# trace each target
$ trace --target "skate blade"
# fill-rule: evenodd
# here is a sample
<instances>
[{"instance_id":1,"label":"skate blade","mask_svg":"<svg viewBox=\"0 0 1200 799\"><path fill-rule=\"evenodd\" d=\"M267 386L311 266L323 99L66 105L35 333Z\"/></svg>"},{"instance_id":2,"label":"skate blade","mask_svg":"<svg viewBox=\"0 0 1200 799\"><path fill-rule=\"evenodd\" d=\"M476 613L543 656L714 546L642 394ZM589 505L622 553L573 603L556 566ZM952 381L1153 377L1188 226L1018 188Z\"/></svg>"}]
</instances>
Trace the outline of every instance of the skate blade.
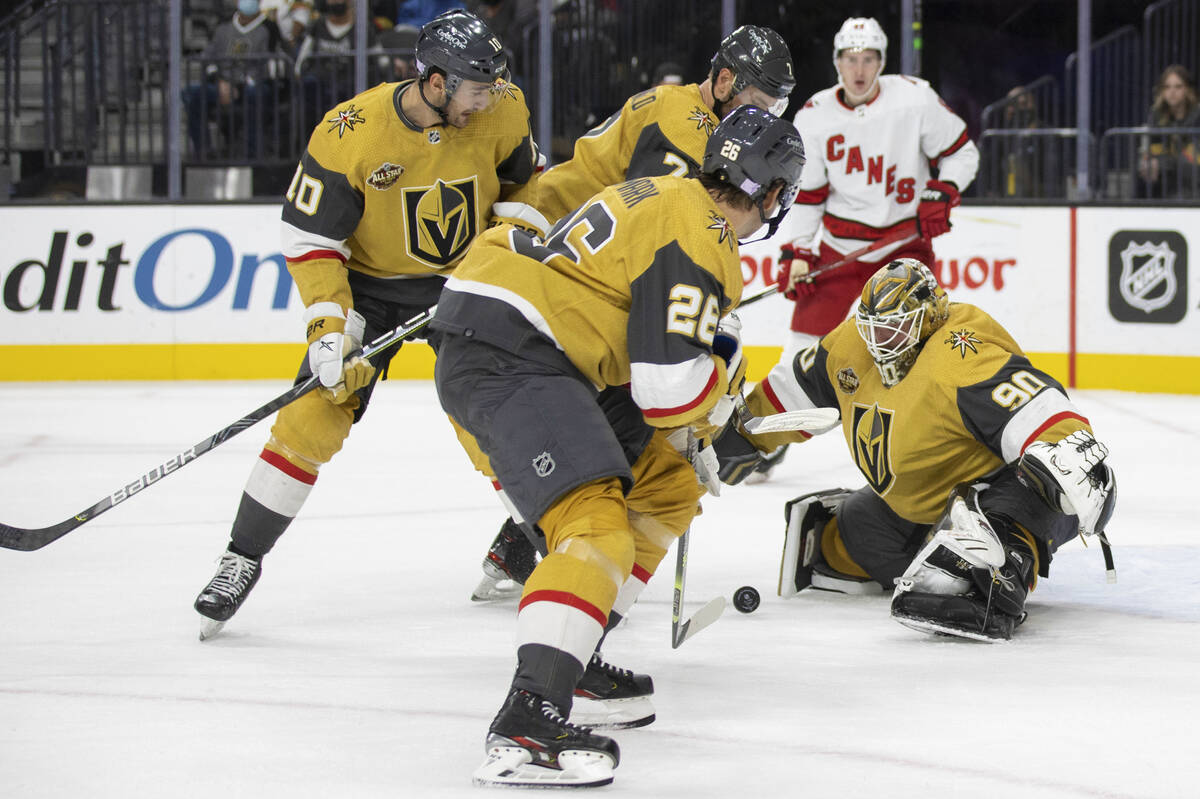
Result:
<instances>
[{"instance_id":1,"label":"skate blade","mask_svg":"<svg viewBox=\"0 0 1200 799\"><path fill-rule=\"evenodd\" d=\"M500 601L519 598L523 591L523 585L507 578L498 580L485 575L471 594L471 600L477 602Z\"/></svg>"},{"instance_id":2,"label":"skate blade","mask_svg":"<svg viewBox=\"0 0 1200 799\"><path fill-rule=\"evenodd\" d=\"M893 613L891 617L904 626L914 630L932 635L968 639L988 643L1005 643L1011 639L989 636L981 632L971 631L926 619L900 615Z\"/></svg>"},{"instance_id":3,"label":"skate blade","mask_svg":"<svg viewBox=\"0 0 1200 799\"><path fill-rule=\"evenodd\" d=\"M226 622L209 619L203 616L198 640L203 641L208 640L214 637L223 629Z\"/></svg>"},{"instance_id":4,"label":"skate blade","mask_svg":"<svg viewBox=\"0 0 1200 799\"><path fill-rule=\"evenodd\" d=\"M599 730L612 730L638 728L649 725L656 720L655 710L649 697L633 697L625 699L597 699L576 695L570 717L570 723Z\"/></svg>"},{"instance_id":5,"label":"skate blade","mask_svg":"<svg viewBox=\"0 0 1200 799\"><path fill-rule=\"evenodd\" d=\"M610 756L604 753L584 750L567 750L560 753L557 759L559 769L533 764L530 752L522 747L494 747L489 750L487 760L473 774L474 785L485 787L523 787L542 788L565 787L596 787L613 783L614 762Z\"/></svg>"}]
</instances>

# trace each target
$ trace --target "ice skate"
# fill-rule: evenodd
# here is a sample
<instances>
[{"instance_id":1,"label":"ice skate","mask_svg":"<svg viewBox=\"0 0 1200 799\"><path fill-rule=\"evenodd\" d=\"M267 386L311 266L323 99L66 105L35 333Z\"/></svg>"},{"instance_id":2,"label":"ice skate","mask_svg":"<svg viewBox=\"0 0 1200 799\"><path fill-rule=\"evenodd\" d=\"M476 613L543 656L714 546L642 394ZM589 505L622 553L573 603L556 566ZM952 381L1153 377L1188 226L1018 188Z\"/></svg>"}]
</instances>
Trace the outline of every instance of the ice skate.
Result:
<instances>
[{"instance_id":1,"label":"ice skate","mask_svg":"<svg viewBox=\"0 0 1200 799\"><path fill-rule=\"evenodd\" d=\"M481 564L484 576L471 595L472 601L498 601L519 597L523 590L523 585L538 562L537 553L525 534L513 519L509 518L500 529Z\"/></svg>"},{"instance_id":2,"label":"ice skate","mask_svg":"<svg viewBox=\"0 0 1200 799\"><path fill-rule=\"evenodd\" d=\"M513 688L491 725L485 744L487 759L473 774L475 785L499 787L592 787L610 784L619 759L619 747L612 739L592 733L588 728L569 723L554 704L526 691Z\"/></svg>"},{"instance_id":3,"label":"ice skate","mask_svg":"<svg viewBox=\"0 0 1200 799\"><path fill-rule=\"evenodd\" d=\"M198 596L193 605L203 618L200 632L200 640L208 640L220 632L224 625L238 610L261 575L261 559L250 558L228 550L221 557L220 564L216 574Z\"/></svg>"},{"instance_id":4,"label":"ice skate","mask_svg":"<svg viewBox=\"0 0 1200 799\"><path fill-rule=\"evenodd\" d=\"M571 716L571 722L598 729L621 729L645 726L653 722L656 717L650 698L654 691L652 678L648 675L635 673L630 670L616 667L604 661L596 652L589 662L584 674L575 690L575 701Z\"/></svg>"}]
</instances>

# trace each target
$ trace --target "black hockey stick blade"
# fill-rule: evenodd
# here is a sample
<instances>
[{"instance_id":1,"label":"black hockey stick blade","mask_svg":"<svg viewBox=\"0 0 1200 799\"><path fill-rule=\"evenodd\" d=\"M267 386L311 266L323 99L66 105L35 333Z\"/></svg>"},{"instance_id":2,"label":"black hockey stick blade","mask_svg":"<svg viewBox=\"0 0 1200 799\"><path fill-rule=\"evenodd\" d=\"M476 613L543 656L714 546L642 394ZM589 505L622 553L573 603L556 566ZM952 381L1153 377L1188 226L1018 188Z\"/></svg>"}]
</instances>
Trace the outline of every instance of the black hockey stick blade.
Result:
<instances>
[{"instance_id":1,"label":"black hockey stick blade","mask_svg":"<svg viewBox=\"0 0 1200 799\"><path fill-rule=\"evenodd\" d=\"M131 482L125 484L90 507L57 524L42 528L22 528L0 523L0 547L20 551L34 551L51 543L173 473L317 387L318 380L315 376L294 386L270 401L191 447L173 456ZM363 351L362 357L369 358L424 328L433 318L435 306L376 339Z\"/></svg>"}]
</instances>

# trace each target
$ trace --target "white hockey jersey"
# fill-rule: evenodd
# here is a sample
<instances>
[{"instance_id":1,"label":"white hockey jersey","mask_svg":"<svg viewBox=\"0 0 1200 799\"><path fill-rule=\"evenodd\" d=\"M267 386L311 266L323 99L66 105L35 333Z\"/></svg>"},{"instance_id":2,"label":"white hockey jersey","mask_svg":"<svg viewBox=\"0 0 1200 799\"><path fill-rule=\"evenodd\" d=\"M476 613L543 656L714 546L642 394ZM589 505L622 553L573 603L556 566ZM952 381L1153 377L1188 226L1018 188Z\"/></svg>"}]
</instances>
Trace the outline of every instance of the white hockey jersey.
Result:
<instances>
[{"instance_id":1,"label":"white hockey jersey","mask_svg":"<svg viewBox=\"0 0 1200 799\"><path fill-rule=\"evenodd\" d=\"M940 180L954 183L961 193L976 176L980 153L968 137L965 122L948 108L926 80L896 74L879 76L879 92L872 101L851 109L840 99L838 86L823 90L809 99L795 117L795 124L803 139L807 161L801 177L800 192L791 213L797 243L808 244L824 224L823 242L844 255L903 226L909 226L916 217L918 197L936 166ZM882 262L895 247L885 247L861 259L868 262Z\"/></svg>"}]
</instances>

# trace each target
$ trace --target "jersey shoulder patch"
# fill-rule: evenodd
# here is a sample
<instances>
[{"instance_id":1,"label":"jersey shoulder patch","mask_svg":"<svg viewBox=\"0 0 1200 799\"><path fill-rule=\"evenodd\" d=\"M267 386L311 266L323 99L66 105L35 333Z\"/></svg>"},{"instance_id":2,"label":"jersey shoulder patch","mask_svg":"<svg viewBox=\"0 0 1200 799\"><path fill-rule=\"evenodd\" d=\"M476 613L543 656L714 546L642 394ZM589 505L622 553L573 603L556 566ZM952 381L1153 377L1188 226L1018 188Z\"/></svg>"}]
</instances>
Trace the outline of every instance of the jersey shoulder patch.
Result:
<instances>
[{"instance_id":1,"label":"jersey shoulder patch","mask_svg":"<svg viewBox=\"0 0 1200 799\"><path fill-rule=\"evenodd\" d=\"M969 385L988 378L1000 368L1014 355L1024 357L1024 353L1009 333L989 315L977 307L963 303L952 303L949 319L924 344L923 359L930 360L942 379L956 385Z\"/></svg>"}]
</instances>

